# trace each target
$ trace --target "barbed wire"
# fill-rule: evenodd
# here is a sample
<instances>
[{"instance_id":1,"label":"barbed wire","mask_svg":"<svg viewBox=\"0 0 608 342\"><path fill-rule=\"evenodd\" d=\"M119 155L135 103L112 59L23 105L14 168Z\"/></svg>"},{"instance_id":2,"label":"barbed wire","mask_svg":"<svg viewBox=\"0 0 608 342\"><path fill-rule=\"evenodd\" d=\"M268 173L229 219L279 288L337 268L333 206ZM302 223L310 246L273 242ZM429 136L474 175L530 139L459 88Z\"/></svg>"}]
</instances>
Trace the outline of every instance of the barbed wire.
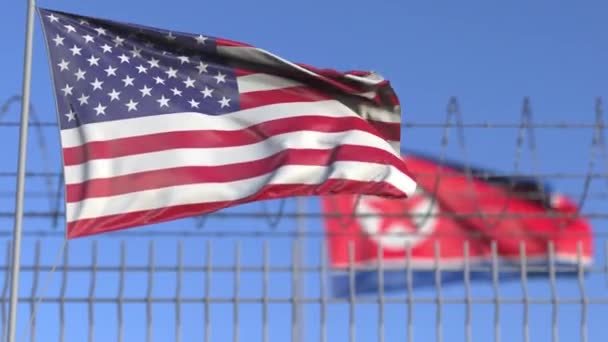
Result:
<instances>
[{"instance_id":1,"label":"barbed wire","mask_svg":"<svg viewBox=\"0 0 608 342\"><path fill-rule=\"evenodd\" d=\"M41 128L43 127L40 121L36 110L32 103L28 103L29 107L30 117L33 122L27 123L36 128L36 138L42 159L43 169L48 175L44 177L46 182L47 192L49 194L48 199L50 208L59 208L60 204L60 200L59 196L52 196L53 188L53 180L50 174L51 167L50 154L48 150L48 145L44 133ZM6 100L4 102L0 108L0 127L5 125L10 126L11 122L6 123L2 120L7 117L10 109L15 104L21 104L22 96L18 94L10 97ZM56 226L57 224L58 217L53 218L53 225ZM61 191L61 185L58 185L58 191ZM57 182L61 183L62 181Z\"/></svg>"},{"instance_id":2,"label":"barbed wire","mask_svg":"<svg viewBox=\"0 0 608 342\"><path fill-rule=\"evenodd\" d=\"M301 233L291 230L273 230L263 227L250 226L247 230L235 227L224 227L220 230L208 228L203 230L194 230L191 228L173 228L170 230L146 230L147 228L119 231L113 232L99 237L104 239L143 238L170 237L179 239L192 237L201 238L254 239L293 239L298 238ZM55 237L65 237L65 232L61 230L51 230L48 228L35 228L23 230L23 236L32 238ZM315 238L322 239L335 236L344 236L353 237L353 233L328 232L324 232L320 230L310 230L305 233L305 238ZM528 236L524 233L497 232L492 235L496 237L515 238L522 238ZM562 233L561 236L574 239L587 237L586 233L574 233ZM467 232L467 240L486 239L487 237L475 232ZM597 230L593 232L594 238L608 238L608 230ZM13 232L6 227L0 227L0 237L11 237ZM462 237L462 235L445 233L436 233L433 235L439 238ZM390 235L399 238L417 234L415 233L399 232ZM366 237L375 236L372 234L365 234Z\"/></svg>"},{"instance_id":3,"label":"barbed wire","mask_svg":"<svg viewBox=\"0 0 608 342\"><path fill-rule=\"evenodd\" d=\"M447 103L444 122L420 122L406 121L401 126L405 128L441 128L439 162L446 161L447 149L455 144L459 150L469 186L473 185L473 177L487 179L494 177L522 177L537 180L541 191L518 191L518 197L540 200L544 196L544 182L548 179L579 180L583 183L579 191L567 193L578 202L578 207L582 209L589 200L608 200L608 154L604 130L608 127L605 123L603 102L601 96L594 100L593 122L536 122L533 117L532 102L529 97L523 97L519 122L465 122L461 106L457 97L451 97ZM586 129L591 131L589 135L589 158L585 172L542 172L536 138L537 129ZM31 127L35 128L39 152L42 157L42 170L27 170L26 178L40 178L45 181L46 191L30 191L25 194L29 198L47 199L48 203L48 210L25 211L25 218L50 220L48 227L37 231L29 231L28 234L44 234L43 230L57 230L63 215L63 170L53 171L51 165L51 159L43 128L57 128L56 122L42 121L30 103L32 115ZM469 147L466 140L468 129L494 129L497 128L511 128L517 131L514 143L512 172L495 172L473 173L470 161ZM274 200L277 209L271 210L266 201L261 202L256 212L240 212L233 210L203 215L193 218L192 230L202 230L207 226L210 219L247 219L264 220L269 229L274 230L285 219L296 219L300 214L286 210L289 199ZM476 217L481 219L487 227L496 227L503 219L516 215L507 212L511 195L505 196L501 209L494 213L487 213L482 210L479 202L483 195L473 192L461 196L475 196L472 200L476 209L474 213L442 213L438 215L456 217ZM16 95L8 98L0 108L0 128L18 127L19 122L6 120L12 105L20 100L20 96ZM608 220L608 212L581 212L576 215L586 218L600 220ZM426 191L432 195L437 192L439 180L455 176L443 170L438 178L436 173L427 175L435 179L435 189ZM0 179L16 178L16 171L0 170ZM593 179L605 182L605 191L599 190L591 186ZM312 218L332 217L331 213L319 213L309 212L305 215ZM524 172L522 168L525 154L530 159L531 171ZM350 218L362 217L356 212L362 196L358 196ZM0 189L0 199L15 196L13 191ZM13 213L9 211L0 211L0 218L10 218ZM429 219L435 216L429 212L421 214L424 219ZM404 214L400 217L411 217L416 215ZM552 218L560 215L553 212ZM431 196L434 202L437 196ZM454 141L451 135L456 134ZM434 206L430 204L428 211ZM0 227L0 235L4 233ZM423 174L418 177L428 176Z\"/></svg>"},{"instance_id":4,"label":"barbed wire","mask_svg":"<svg viewBox=\"0 0 608 342\"><path fill-rule=\"evenodd\" d=\"M608 129L608 125L604 124L598 126L595 122L540 122L532 125L533 128L548 129L593 129L597 128L602 129ZM501 123L497 122L469 122L461 124L463 128L506 128L520 128L521 123L515 122L505 122ZM455 123L446 125L444 122L434 122L406 121L400 124L402 128L435 128L456 127ZM31 127L40 127L57 128L56 122L41 121L29 123ZM19 127L19 122L15 121L5 122L0 123L0 127Z\"/></svg>"}]
</instances>

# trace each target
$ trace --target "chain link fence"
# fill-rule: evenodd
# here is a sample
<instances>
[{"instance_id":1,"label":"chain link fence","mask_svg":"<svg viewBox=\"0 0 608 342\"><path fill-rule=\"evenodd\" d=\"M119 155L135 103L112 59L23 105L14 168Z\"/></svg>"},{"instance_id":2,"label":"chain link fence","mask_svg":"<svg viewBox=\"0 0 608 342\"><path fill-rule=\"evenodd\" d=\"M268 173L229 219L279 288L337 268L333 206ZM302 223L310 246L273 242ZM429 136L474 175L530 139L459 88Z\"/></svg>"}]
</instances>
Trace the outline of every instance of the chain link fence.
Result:
<instances>
[{"instance_id":1,"label":"chain link fence","mask_svg":"<svg viewBox=\"0 0 608 342\"><path fill-rule=\"evenodd\" d=\"M403 123L404 141L436 142L430 149L439 156L452 156L470 164L491 163L504 171L503 175L525 175L555 183L577 202L594 227L594 264L588 268L572 266L568 268L553 262L543 267L528 262L524 247L520 256L522 267L499 266L496 245L492 243L492 262L486 266L464 264L462 282L447 284L441 281L445 273L437 259L433 270L433 286L413 287L407 260L402 270L408 280L404 289L343 297L332 297L330 277L334 272L328 266L323 221L324 215L315 197L253 203L199 217L65 242L63 227L63 188L56 126L51 115L44 122L32 107L31 138L27 185L18 330L20 341L519 341L603 341L608 303L608 245L606 223L608 216L608 160L604 140L605 128L601 98L595 101L593 114L573 116L578 122L534 122L529 98L524 100L519 118L512 115L513 122L466 122L455 97L436 122L407 121ZM6 338L10 280L11 237L15 177L13 156L18 124L15 113L20 97L10 97L0 109L0 134L12 144L0 169L0 232L5 248L0 264L2 340ZM574 151L556 150L552 141L567 141ZM488 280L474 281L470 275L483 271L490 272ZM502 276L507 271L518 272L516 278ZM382 265L378 269L378 283L383 283ZM487 152L489 142L499 142ZM442 246L436 246L438 259Z\"/></svg>"}]
</instances>

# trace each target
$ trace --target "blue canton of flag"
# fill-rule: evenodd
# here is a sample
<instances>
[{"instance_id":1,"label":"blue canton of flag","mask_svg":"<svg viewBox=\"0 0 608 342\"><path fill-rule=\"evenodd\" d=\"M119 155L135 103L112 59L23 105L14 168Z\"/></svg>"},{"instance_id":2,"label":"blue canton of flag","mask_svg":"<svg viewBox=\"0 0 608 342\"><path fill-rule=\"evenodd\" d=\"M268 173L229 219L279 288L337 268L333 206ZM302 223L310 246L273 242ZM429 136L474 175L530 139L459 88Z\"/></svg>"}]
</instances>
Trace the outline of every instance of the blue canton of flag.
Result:
<instances>
[{"instance_id":1,"label":"blue canton of flag","mask_svg":"<svg viewBox=\"0 0 608 342\"><path fill-rule=\"evenodd\" d=\"M57 14L49 13L44 15L49 25L44 25L45 37L52 37L48 43L51 60L55 62L52 66L55 90L61 95L57 99L61 128L70 128L83 124L181 111L197 110L213 116L239 110L239 97L234 70L216 58L202 57L214 53L216 48L215 39L201 35L176 35L170 31L152 30L136 25L127 26L123 24L62 16L60 20ZM194 49L199 55L192 55Z\"/></svg>"}]
</instances>

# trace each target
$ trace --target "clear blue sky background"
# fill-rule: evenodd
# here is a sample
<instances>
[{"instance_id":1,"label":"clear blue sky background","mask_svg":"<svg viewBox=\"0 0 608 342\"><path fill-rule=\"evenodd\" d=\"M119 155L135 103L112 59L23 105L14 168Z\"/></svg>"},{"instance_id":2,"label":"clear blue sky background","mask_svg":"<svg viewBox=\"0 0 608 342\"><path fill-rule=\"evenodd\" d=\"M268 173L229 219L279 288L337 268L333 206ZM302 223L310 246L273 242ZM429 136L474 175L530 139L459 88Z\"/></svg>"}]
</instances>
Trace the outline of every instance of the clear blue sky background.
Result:
<instances>
[{"instance_id":1,"label":"clear blue sky background","mask_svg":"<svg viewBox=\"0 0 608 342\"><path fill-rule=\"evenodd\" d=\"M428 1L424 5L397 1L224 1L82 1L39 1L42 7L242 41L262 47L291 60L340 70L373 69L390 79L400 97L406 122L443 122L449 95L460 97L465 122L518 123L523 95L531 97L536 122L594 122L593 100L608 90L607 4L599 1L567 2L516 0L498 4L485 1ZM291 240L284 235L294 230L294 220L285 219L272 231L264 220L210 218L202 231L232 233L229 237L213 237L213 263L230 267L234 261L234 241L240 240L242 265L260 266L262 238L240 238L238 232L265 232L269 242L272 266L290 266ZM524 149L520 167L523 172L584 174L589 168L591 129L536 129L538 164L530 162L532 155ZM0 25L0 101L20 92L25 21L25 0L4 3ZM467 161L505 172L514 172L517 130L513 128L466 128ZM47 59L38 18L36 18L33 66L32 101L41 121L55 121L55 110ZM90 265L91 240L99 239L99 264L116 265L119 261L119 234L75 240L69 244L70 265ZM43 129L49 160L48 166L37 142L36 130L30 130L28 167L29 171L59 170L59 141L55 127ZM403 147L439 154L443 129L413 127L403 130ZM465 340L465 305L446 304L442 310L445 341ZM260 304L239 305L241 341L261 341L262 331ZM559 305L559 332L561 341L579 341L581 309L577 303ZM378 306L366 303L355 308L357 341L373 341L377 334ZM232 304L213 304L212 318L212 341L230 341L234 327ZM0 127L0 173L16 170L18 128ZM552 306L545 304L531 306L530 326L531 342L551 339ZM475 342L493 339L493 305L473 304L472 331ZM393 303L385 308L386 341L403 341L406 329L406 305ZM71 341L84 341L87 329L86 304L66 305L66 338ZM271 341L288 341L291 324L289 303L269 306ZM435 305L421 304L415 307L415 341L435 341ZM155 304L153 312L155 341L173 341L175 320L172 305ZM97 304L95 323L97 341L116 340L116 305ZM502 339L518 341L522 335L522 307L518 304L501 305ZM349 309L347 304L330 304L328 311L330 341L346 341L348 336ZM125 306L125 340L140 341L145 335L145 306L138 304ZM58 336L59 312L55 304L43 304L39 316L37 340L52 341ZM203 325L202 306L189 304L183 308L183 340L201 340ZM11 230L13 202L8 193L14 190L14 178L0 177L0 227L4 233ZM589 341L602 341L605 334L606 305L592 304L588 309ZM321 220L307 219L307 231L317 234L306 242L306 265L319 265ZM588 213L606 212L606 201L600 197L608 191L606 179L591 182L591 194L583 209ZM184 265L202 265L206 254L204 238L184 240ZM160 265L175 265L176 238L156 238L156 262ZM147 265L147 238L128 238L128 265ZM213 273L211 297L232 297L234 273ZM69 273L66 297L85 297L89 289L89 273ZM289 299L291 280L287 271L270 276L269 296ZM183 276L183 296L202 297L204 289L204 273L194 271ZM242 273L240 297L261 297L261 273ZM116 297L118 274L112 272L98 275L96 296L108 298ZM146 273L129 274L125 281L125 297L141 298L146 292ZM160 273L155 276L154 297L171 297L175 292L174 273ZM587 296L606 299L606 275L598 272L586 278ZM306 340L317 340L320 316L317 303L306 307ZM62 242L61 236L43 238L42 263L51 266ZM560 191L579 196L582 191L582 178L559 178L550 180ZM596 266L604 266L605 220L592 220L597 238ZM548 280L530 281L530 297L551 298ZM578 286L574 280L561 280L558 285L560 297L579 298ZM184 220L144 229L162 232L192 228L194 220ZM319 297L319 276L313 273L305 278L305 295L313 299ZM48 200L31 195L27 199L27 212L49 212ZM465 155L452 131L447 151L451 158L463 160ZM520 283L511 282L501 285L502 297L521 298ZM26 219L26 232L51 226L49 219ZM475 297L492 298L491 286L477 283L471 290ZM24 243L23 262L31 265L35 240L28 237ZM58 298L62 274L56 273L45 296ZM444 297L463 299L463 286L445 286ZM31 178L26 185L29 193L47 190L42 179ZM30 311L25 303L20 309L19 334L24 331ZM23 273L22 296L30 295L32 274ZM261 204L251 204L224 212L261 211ZM4 121L17 121L19 106L14 105ZM434 298L434 289L419 289L414 296ZM309 212L320 212L317 199L307 200ZM606 173L606 160L594 170ZM294 212L294 201L288 201L286 211ZM268 203L270 210L277 211L277 203ZM405 293L394 293L393 298L403 297ZM47 277L43 271L40 283Z\"/></svg>"}]
</instances>

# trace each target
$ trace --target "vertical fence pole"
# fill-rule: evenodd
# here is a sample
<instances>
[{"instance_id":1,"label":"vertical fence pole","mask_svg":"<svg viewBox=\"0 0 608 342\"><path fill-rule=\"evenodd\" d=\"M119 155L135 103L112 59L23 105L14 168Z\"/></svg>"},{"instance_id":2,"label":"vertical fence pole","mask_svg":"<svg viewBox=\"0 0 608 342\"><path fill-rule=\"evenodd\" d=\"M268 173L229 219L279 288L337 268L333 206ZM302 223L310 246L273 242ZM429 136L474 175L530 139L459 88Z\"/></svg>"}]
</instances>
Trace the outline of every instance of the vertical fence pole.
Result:
<instances>
[{"instance_id":1,"label":"vertical fence pole","mask_svg":"<svg viewBox=\"0 0 608 342\"><path fill-rule=\"evenodd\" d=\"M38 287L38 280L41 267L40 266L40 251L41 247L40 240L37 240L35 245L34 268L31 290L30 299L30 312L32 316L31 320L31 324L30 331L31 337L30 342L36 342L36 315L35 317L36 302L35 300Z\"/></svg>"},{"instance_id":2,"label":"vertical fence pole","mask_svg":"<svg viewBox=\"0 0 608 342\"><path fill-rule=\"evenodd\" d=\"M68 246L66 246L66 250L63 256L63 263L62 278L60 290L59 305L59 316L60 326L59 333L60 337L59 338L60 342L64 342L66 338L65 335L66 328L65 311L66 294L67 288L69 264L69 253ZM31 315L36 315L33 311Z\"/></svg>"},{"instance_id":3,"label":"vertical fence pole","mask_svg":"<svg viewBox=\"0 0 608 342\"><path fill-rule=\"evenodd\" d=\"M211 278L212 274L212 254L213 256L212 247L212 240L207 240L206 247L205 281L204 310L205 321L204 328L204 342L211 342L211 315L210 317L211 307L210 303L211 297L211 290L212 282Z\"/></svg>"},{"instance_id":4,"label":"vertical fence pole","mask_svg":"<svg viewBox=\"0 0 608 342\"><path fill-rule=\"evenodd\" d=\"M13 234L13 243L12 272L8 332L9 342L15 342L16 334L17 311L18 299L21 246L24 195L25 179L25 174L27 151L27 141L29 114L31 72L33 41L35 0L28 0L27 9L26 29L23 80L22 85L22 100L19 147L18 162L17 181L15 205L15 220Z\"/></svg>"},{"instance_id":5,"label":"vertical fence pole","mask_svg":"<svg viewBox=\"0 0 608 342\"><path fill-rule=\"evenodd\" d=\"M10 272L6 271L8 272L4 272L4 278L2 292L2 300L1 311L2 327L1 325L2 331L0 341L4 342L7 341L8 322L6 308L5 304L8 302L9 283L10 279L9 278ZM5 264L7 267L11 263L12 247L11 241L7 241L5 248Z\"/></svg>"},{"instance_id":6,"label":"vertical fence pole","mask_svg":"<svg viewBox=\"0 0 608 342\"><path fill-rule=\"evenodd\" d=\"M239 313L240 305L240 292L241 270L241 247L240 240L236 240L234 246L234 261L234 285L233 292L234 290L233 301L233 325L234 329L233 334L233 342L240 342L240 331L239 327L240 321Z\"/></svg>"},{"instance_id":7,"label":"vertical fence pole","mask_svg":"<svg viewBox=\"0 0 608 342\"><path fill-rule=\"evenodd\" d=\"M154 240L150 240L148 247L148 276L147 280L148 284L146 298L146 327L147 325L146 334L146 342L152 342L154 329L153 328L153 297L154 289L155 257L155 244Z\"/></svg>"},{"instance_id":8,"label":"vertical fence pole","mask_svg":"<svg viewBox=\"0 0 608 342\"><path fill-rule=\"evenodd\" d=\"M320 258L321 267L320 278L320 293L321 297L320 304L320 342L327 342L327 300L326 296L327 292L327 287L326 283L327 277L327 273L326 240L321 239Z\"/></svg>"},{"instance_id":9,"label":"vertical fence pole","mask_svg":"<svg viewBox=\"0 0 608 342\"><path fill-rule=\"evenodd\" d=\"M118 284L117 307L117 342L124 342L124 299L125 277L127 255L126 257L127 250L127 246L125 240L120 241L120 267Z\"/></svg>"},{"instance_id":10,"label":"vertical fence pole","mask_svg":"<svg viewBox=\"0 0 608 342\"><path fill-rule=\"evenodd\" d=\"M268 342L269 336L268 308L268 300L269 268L269 253L268 240L264 240L263 245L263 280L262 299L263 309L262 307L263 333L263 342Z\"/></svg>"},{"instance_id":11,"label":"vertical fence pole","mask_svg":"<svg viewBox=\"0 0 608 342\"><path fill-rule=\"evenodd\" d=\"M296 209L297 213L296 224L296 247L294 251L295 255L294 262L295 282L293 283L297 286L294 290L294 304L296 307L294 311L295 315L295 327L296 331L294 335L295 339L295 342L305 342L304 329L304 321L303 306L301 300L304 289L304 279L301 274L303 256L304 254L304 244L303 240L306 233L305 217L306 211L306 199L302 197L296 197Z\"/></svg>"},{"instance_id":12,"label":"vertical fence pole","mask_svg":"<svg viewBox=\"0 0 608 342\"><path fill-rule=\"evenodd\" d=\"M98 256L97 241L93 240L91 247L92 247L91 252L92 258L91 262L92 268L90 281L90 285L88 295L88 307L89 329L89 338L88 342L94 342L95 332L95 306L94 299L96 291L97 278Z\"/></svg>"}]
</instances>

